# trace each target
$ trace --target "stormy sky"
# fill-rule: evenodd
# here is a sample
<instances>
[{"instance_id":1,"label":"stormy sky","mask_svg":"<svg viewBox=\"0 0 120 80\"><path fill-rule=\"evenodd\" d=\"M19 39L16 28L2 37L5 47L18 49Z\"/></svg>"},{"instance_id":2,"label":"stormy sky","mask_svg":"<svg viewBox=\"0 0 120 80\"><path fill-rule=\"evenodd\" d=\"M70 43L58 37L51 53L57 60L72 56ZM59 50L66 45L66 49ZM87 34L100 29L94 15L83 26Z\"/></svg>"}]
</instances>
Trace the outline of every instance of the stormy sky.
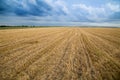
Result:
<instances>
[{"instance_id":1,"label":"stormy sky","mask_svg":"<svg viewBox=\"0 0 120 80\"><path fill-rule=\"evenodd\" d=\"M31 25L50 26L87 26L119 26L120 28L120 0L0 0L0 25Z\"/></svg>"}]
</instances>

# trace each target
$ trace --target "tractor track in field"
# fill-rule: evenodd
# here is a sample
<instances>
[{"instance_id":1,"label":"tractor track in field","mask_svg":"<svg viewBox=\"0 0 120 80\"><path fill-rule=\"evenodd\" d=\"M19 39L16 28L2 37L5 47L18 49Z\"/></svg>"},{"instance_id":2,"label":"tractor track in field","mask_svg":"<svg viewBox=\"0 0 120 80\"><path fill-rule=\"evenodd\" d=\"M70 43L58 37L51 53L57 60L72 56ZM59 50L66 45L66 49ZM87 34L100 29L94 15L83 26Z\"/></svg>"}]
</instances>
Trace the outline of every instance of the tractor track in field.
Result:
<instances>
[{"instance_id":1,"label":"tractor track in field","mask_svg":"<svg viewBox=\"0 0 120 80\"><path fill-rule=\"evenodd\" d=\"M8 53L6 53L0 54L1 58L1 60L5 60L4 59L6 60L4 61L2 62L7 63L5 61L7 61L11 60L9 58L13 59L14 58L20 55L21 55L26 52L23 52L24 50L25 49L31 50L29 49L32 48L36 47L36 44L29 44L30 45L22 45L22 48L20 48L13 50ZM40 43L44 40L44 37L43 40L41 39L42 37L41 35L40 38L38 36L37 40L39 40L39 39L42 40L41 42L39 41L37 44ZM14 55L14 54L18 53L16 52L20 52L16 55ZM50 36L50 34L49 34L45 37ZM34 41L35 40L37 39L33 39L33 43ZM22 52L18 51L21 50ZM40 46L39 44L38 48ZM29 41L27 42L29 43ZM60 34L60 33L59 32L59 34ZM31 39L30 38L30 40L31 40ZM34 46L31 46L32 45ZM12 57L10 57L10 56L11 56ZM1 64L2 64L2 63L1 62ZM21 53L22 53L22 54L21 54Z\"/></svg>"},{"instance_id":2,"label":"tractor track in field","mask_svg":"<svg viewBox=\"0 0 120 80\"><path fill-rule=\"evenodd\" d=\"M15 46L15 47L12 47L14 48L12 49L16 49L13 51L19 51L15 48L16 47L15 44L16 46L17 44L18 49L20 49L26 48L27 47L31 45L25 45L23 44L30 42L28 41L36 40L40 40L38 39L46 37L50 35L53 36L50 34L56 34L60 32L61 31L57 32L51 32L49 33L48 31L48 33L44 35L40 34L42 35L32 37L26 38L21 39L16 42L13 42L12 40L11 44L10 44L7 45L6 44L5 49L7 47L6 46L8 47L10 46L11 48L14 44L14 46ZM3 47L1 47L1 50L4 49L4 47ZM20 46L20 48L19 48L18 43ZM5 55L5 52L2 53ZM0 54L1 57L3 55L1 54ZM23 46L21 46L22 43ZM12 53L11 51L10 53ZM6 54L8 54L7 52ZM44 33L43 32L43 34L44 34ZM10 50L11 50L11 49L10 48ZM8 51L9 51L9 50L8 49Z\"/></svg>"},{"instance_id":3,"label":"tractor track in field","mask_svg":"<svg viewBox=\"0 0 120 80\"><path fill-rule=\"evenodd\" d=\"M17 59L16 60L13 60L6 63L5 63L5 65L2 65L3 67L6 67L8 64L10 68L10 65L11 65L11 67L14 67L12 65L18 66L18 67L16 67L16 69L13 70L19 70L18 72L16 71L18 75L19 71L21 71L21 67L26 67L28 66L37 60L36 60L39 59L40 56L42 56L42 54L47 53L46 51L52 50L51 47L54 47L54 45L57 45L57 43L59 43L60 41L64 39L61 36L59 40L59 36L58 36L58 40L51 44L50 44L48 46L42 49L41 51L39 47L35 49L36 49L28 54L24 55ZM32 58L34 59L30 61L29 59ZM37 50L40 50L39 52L36 53ZM13 62L14 61L14 64L12 64ZM42 54L39 53L42 53ZM25 58L23 59L23 58ZM25 63L23 64L23 63ZM8 74L8 75L10 75ZM57 38L56 39L57 39ZM50 48L50 49L49 49ZM29 60L29 61L28 60ZM20 67L20 68L19 67ZM20 69L20 70L19 69ZM7 73L7 72L6 72Z\"/></svg>"}]
</instances>

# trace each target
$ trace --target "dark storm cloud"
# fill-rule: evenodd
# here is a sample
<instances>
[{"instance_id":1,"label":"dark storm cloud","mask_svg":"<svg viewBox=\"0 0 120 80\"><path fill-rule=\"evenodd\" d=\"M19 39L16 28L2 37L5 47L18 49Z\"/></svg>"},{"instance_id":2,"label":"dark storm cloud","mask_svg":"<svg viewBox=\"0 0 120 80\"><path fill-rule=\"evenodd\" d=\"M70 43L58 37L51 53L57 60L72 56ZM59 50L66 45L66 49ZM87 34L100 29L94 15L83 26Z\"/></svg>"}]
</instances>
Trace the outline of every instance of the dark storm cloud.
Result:
<instances>
[{"instance_id":1,"label":"dark storm cloud","mask_svg":"<svg viewBox=\"0 0 120 80\"><path fill-rule=\"evenodd\" d=\"M39 0L36 0L36 4L33 4L29 2L26 2L25 5L26 5L28 9L25 9L22 5L18 5L20 6L14 9L15 14L20 15L18 16L30 15L39 16L50 15L50 11L52 10L52 7L47 4L43 1Z\"/></svg>"},{"instance_id":2,"label":"dark storm cloud","mask_svg":"<svg viewBox=\"0 0 120 80\"><path fill-rule=\"evenodd\" d=\"M7 6L9 5L7 5L5 0L1 0L0 3L0 14L5 13L7 9Z\"/></svg>"},{"instance_id":3,"label":"dark storm cloud","mask_svg":"<svg viewBox=\"0 0 120 80\"><path fill-rule=\"evenodd\" d=\"M60 8L59 11L53 11L53 7L51 6L43 0L35 0L36 3L32 3L32 1L26 0L15 0L17 1L13 0L14 1L10 0L1 0L0 7L0 14L15 14L19 16L26 16L30 15L37 16L47 16L53 14L51 13L55 13L59 15L60 14L65 14L64 11L63 12Z\"/></svg>"}]
</instances>

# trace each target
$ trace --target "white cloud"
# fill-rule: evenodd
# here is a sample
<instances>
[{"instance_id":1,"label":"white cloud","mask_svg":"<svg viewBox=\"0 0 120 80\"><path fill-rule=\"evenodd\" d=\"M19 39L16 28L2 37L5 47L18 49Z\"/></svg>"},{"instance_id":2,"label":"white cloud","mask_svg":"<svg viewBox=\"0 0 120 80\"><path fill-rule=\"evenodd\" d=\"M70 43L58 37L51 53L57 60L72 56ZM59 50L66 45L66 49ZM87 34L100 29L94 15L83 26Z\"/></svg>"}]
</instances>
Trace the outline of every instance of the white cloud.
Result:
<instances>
[{"instance_id":1,"label":"white cloud","mask_svg":"<svg viewBox=\"0 0 120 80\"><path fill-rule=\"evenodd\" d=\"M108 2L107 6L111 11L115 12L119 12L120 10L120 5L116 4L117 5L109 3Z\"/></svg>"},{"instance_id":2,"label":"white cloud","mask_svg":"<svg viewBox=\"0 0 120 80\"><path fill-rule=\"evenodd\" d=\"M32 4L36 5L36 3L37 5L36 0L29 0Z\"/></svg>"},{"instance_id":3,"label":"white cloud","mask_svg":"<svg viewBox=\"0 0 120 80\"><path fill-rule=\"evenodd\" d=\"M62 10L67 14L69 14L69 11L66 5L65 1L61 0L45 0L45 2L49 4L51 6L52 6L55 11L59 10L58 9L58 8Z\"/></svg>"},{"instance_id":4,"label":"white cloud","mask_svg":"<svg viewBox=\"0 0 120 80\"><path fill-rule=\"evenodd\" d=\"M83 10L85 12L89 14L85 16L87 17L87 18L91 20L97 20L95 21L99 20L97 21L105 19L106 16L107 18L106 12L104 7L96 7L88 6L84 4L74 4L73 7L73 9L79 9L79 11Z\"/></svg>"},{"instance_id":5,"label":"white cloud","mask_svg":"<svg viewBox=\"0 0 120 80\"><path fill-rule=\"evenodd\" d=\"M90 20L99 21L107 20L109 16L116 12L120 12L120 5L118 4L106 3L108 4L103 5L99 7L90 6L83 4L75 4L71 7L73 7L73 9L77 9L79 13L80 11L81 13L81 10L88 14L89 15L84 16L86 17Z\"/></svg>"},{"instance_id":6,"label":"white cloud","mask_svg":"<svg viewBox=\"0 0 120 80\"><path fill-rule=\"evenodd\" d=\"M69 11L64 1L60 0L57 0L55 3L56 6L61 7L61 8L65 13L69 14Z\"/></svg>"}]
</instances>

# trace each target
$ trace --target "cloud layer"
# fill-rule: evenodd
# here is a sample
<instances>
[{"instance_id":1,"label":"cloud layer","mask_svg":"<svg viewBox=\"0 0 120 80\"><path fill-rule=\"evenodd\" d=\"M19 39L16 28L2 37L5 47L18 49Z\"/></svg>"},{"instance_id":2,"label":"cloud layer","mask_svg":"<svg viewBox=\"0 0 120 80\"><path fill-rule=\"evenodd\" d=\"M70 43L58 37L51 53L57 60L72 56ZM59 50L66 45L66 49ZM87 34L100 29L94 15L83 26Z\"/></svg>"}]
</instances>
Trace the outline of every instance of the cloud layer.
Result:
<instances>
[{"instance_id":1,"label":"cloud layer","mask_svg":"<svg viewBox=\"0 0 120 80\"><path fill-rule=\"evenodd\" d=\"M112 26L111 22L112 23L116 26L120 26L120 1L118 0L105 0L103 1L99 0L95 2L94 0L85 0L87 1L81 0L70 0L72 1L66 0L1 0L0 7L0 15L1 21L0 19L0 24L20 25L24 24L31 25L32 22L32 25L52 25L50 24L58 25L63 24L61 25L68 24L74 25L79 23L80 26L80 22L81 23L85 25L85 23L91 24L102 23L104 24L105 23L109 24L109 22Z\"/></svg>"}]
</instances>

